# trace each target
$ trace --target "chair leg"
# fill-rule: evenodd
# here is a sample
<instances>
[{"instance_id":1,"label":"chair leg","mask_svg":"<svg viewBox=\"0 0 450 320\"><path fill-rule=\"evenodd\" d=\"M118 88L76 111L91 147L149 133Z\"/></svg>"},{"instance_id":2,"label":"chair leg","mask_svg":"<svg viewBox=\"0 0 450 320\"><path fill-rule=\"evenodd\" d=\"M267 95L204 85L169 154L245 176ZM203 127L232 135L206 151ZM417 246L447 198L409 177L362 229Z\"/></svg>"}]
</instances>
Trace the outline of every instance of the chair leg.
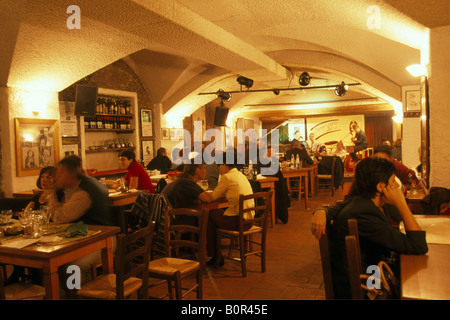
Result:
<instances>
[{"instance_id":1,"label":"chair leg","mask_svg":"<svg viewBox=\"0 0 450 320\"><path fill-rule=\"evenodd\" d=\"M197 272L197 286L198 284L197 291L197 299L202 300L203 298L203 283L202 279L203 275L202 274L202 270L199 269Z\"/></svg>"},{"instance_id":2,"label":"chair leg","mask_svg":"<svg viewBox=\"0 0 450 320\"><path fill-rule=\"evenodd\" d=\"M245 251L246 245L244 237L240 237L239 241L240 249L240 256L241 262L242 276L245 277L246 277L247 274L246 269L246 249Z\"/></svg>"},{"instance_id":3,"label":"chair leg","mask_svg":"<svg viewBox=\"0 0 450 320\"><path fill-rule=\"evenodd\" d=\"M172 280L167 280L168 287L168 291L169 299L172 300L173 300L173 293Z\"/></svg>"},{"instance_id":4,"label":"chair leg","mask_svg":"<svg viewBox=\"0 0 450 320\"><path fill-rule=\"evenodd\" d=\"M181 274L178 270L175 274L175 295L177 300L181 300L182 298L182 293L181 278Z\"/></svg>"}]
</instances>

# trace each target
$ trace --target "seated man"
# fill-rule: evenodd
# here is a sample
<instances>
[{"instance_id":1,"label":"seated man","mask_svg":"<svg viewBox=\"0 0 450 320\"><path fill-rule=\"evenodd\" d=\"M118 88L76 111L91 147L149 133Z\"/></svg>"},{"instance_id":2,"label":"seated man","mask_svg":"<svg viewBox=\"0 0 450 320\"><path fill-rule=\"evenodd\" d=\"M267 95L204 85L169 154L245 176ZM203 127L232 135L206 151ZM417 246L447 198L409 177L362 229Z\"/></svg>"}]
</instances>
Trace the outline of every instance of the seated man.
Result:
<instances>
[{"instance_id":1,"label":"seated man","mask_svg":"<svg viewBox=\"0 0 450 320\"><path fill-rule=\"evenodd\" d=\"M84 175L81 166L81 159L75 155L71 155L64 158L58 163L54 187L54 192L49 196L48 205L49 209L52 214L52 220L57 223L64 223L82 221L87 224L96 225L105 225L110 226L115 225L113 217L108 206L108 189L96 179L88 176ZM79 266L81 271L81 285L91 280L91 267L101 261L101 252L98 251L74 261L69 264Z\"/></svg>"},{"instance_id":2,"label":"seated man","mask_svg":"<svg viewBox=\"0 0 450 320\"><path fill-rule=\"evenodd\" d=\"M387 261L391 256L391 252L419 255L424 254L428 251L425 234L415 220L395 179L393 163L385 159L375 158L365 158L358 163L355 173L355 179L348 197L343 203L330 208L322 207L315 211L312 223L312 232L318 239L325 231L326 225L325 221L333 220L328 233L330 248L330 255L334 282L335 298L340 299L351 299L348 273L348 265L346 256L345 237L349 234L348 225L348 219L357 219L363 273L371 265L376 265L382 260ZM406 235L392 226L391 219L405 222ZM399 265L394 264L394 273Z\"/></svg>"},{"instance_id":3,"label":"seated man","mask_svg":"<svg viewBox=\"0 0 450 320\"><path fill-rule=\"evenodd\" d=\"M164 148L159 148L157 151L157 156L150 161L147 165L147 169L150 170L158 170L163 174L164 174L171 170L172 164L172 162L167 155L167 150Z\"/></svg>"},{"instance_id":4,"label":"seated man","mask_svg":"<svg viewBox=\"0 0 450 320\"><path fill-rule=\"evenodd\" d=\"M312 165L314 163L310 156L309 156L307 151L306 149L300 141L295 141L293 144L293 149L287 151L285 156L285 160L290 161L292 156L294 156L295 161L297 154L299 157L300 162L304 164L305 163Z\"/></svg>"},{"instance_id":5,"label":"seated man","mask_svg":"<svg viewBox=\"0 0 450 320\"><path fill-rule=\"evenodd\" d=\"M253 194L252 188L246 176L237 169L238 166L236 150L223 153L223 164L220 164L219 167L221 178L218 183L212 194L212 198L216 200L225 196L229 203L229 207L225 210L219 209L210 211L209 215L207 231L207 255L213 258L207 264L214 264L218 260L219 265L223 265L223 260L222 253L217 251L217 229L220 228L230 230L239 230L239 198L241 194L246 195ZM232 152L234 155L232 163L227 163L227 153ZM254 206L253 200L248 200L243 204L246 208ZM248 216L243 218L253 218L254 212L252 212L252 216Z\"/></svg>"},{"instance_id":6,"label":"seated man","mask_svg":"<svg viewBox=\"0 0 450 320\"><path fill-rule=\"evenodd\" d=\"M415 174L414 170L410 169L403 164L392 157L391 150L390 146L382 145L375 148L373 157L382 158L386 159L394 163L396 169L395 174L400 180L404 185L410 185L413 180L418 180Z\"/></svg>"}]
</instances>

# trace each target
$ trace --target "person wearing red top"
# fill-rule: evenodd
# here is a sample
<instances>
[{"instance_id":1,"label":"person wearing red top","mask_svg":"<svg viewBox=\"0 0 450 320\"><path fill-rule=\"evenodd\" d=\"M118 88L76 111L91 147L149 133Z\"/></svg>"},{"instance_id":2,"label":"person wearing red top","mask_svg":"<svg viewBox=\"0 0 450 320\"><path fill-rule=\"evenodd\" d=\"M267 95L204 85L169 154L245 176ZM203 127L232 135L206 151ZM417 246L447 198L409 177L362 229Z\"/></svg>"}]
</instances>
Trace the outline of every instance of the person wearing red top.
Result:
<instances>
[{"instance_id":1,"label":"person wearing red top","mask_svg":"<svg viewBox=\"0 0 450 320\"><path fill-rule=\"evenodd\" d=\"M418 180L414 171L392 157L391 148L386 145L382 145L374 148L374 157L380 158L384 158L394 163L396 169L394 174L399 178L403 185L410 185L413 180Z\"/></svg>"},{"instance_id":2,"label":"person wearing red top","mask_svg":"<svg viewBox=\"0 0 450 320\"><path fill-rule=\"evenodd\" d=\"M155 191L154 188L148 175L142 165L135 161L135 153L130 150L126 150L121 153L119 157L120 162L122 167L123 168L128 170L125 176L126 185L130 186L131 177L138 177L138 183L137 190L147 190L154 195Z\"/></svg>"}]
</instances>

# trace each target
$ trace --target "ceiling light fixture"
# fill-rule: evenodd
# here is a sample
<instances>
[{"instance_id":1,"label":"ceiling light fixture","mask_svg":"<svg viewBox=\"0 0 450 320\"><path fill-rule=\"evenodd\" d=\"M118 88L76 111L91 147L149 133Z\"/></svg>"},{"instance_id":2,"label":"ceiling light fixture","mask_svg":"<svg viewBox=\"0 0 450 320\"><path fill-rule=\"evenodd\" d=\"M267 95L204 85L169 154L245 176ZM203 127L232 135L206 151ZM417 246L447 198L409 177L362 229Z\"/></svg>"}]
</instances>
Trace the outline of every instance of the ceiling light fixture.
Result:
<instances>
[{"instance_id":1,"label":"ceiling light fixture","mask_svg":"<svg viewBox=\"0 0 450 320\"><path fill-rule=\"evenodd\" d=\"M241 85L241 92L242 90L242 86L248 87L246 88L249 89L253 86L253 80L242 76L241 76L237 78L237 82Z\"/></svg>"},{"instance_id":2,"label":"ceiling light fixture","mask_svg":"<svg viewBox=\"0 0 450 320\"><path fill-rule=\"evenodd\" d=\"M217 94L218 98L220 98L223 102L223 100L227 101L227 102L231 100L231 93L223 91L224 90L220 89L214 94Z\"/></svg>"},{"instance_id":3,"label":"ceiling light fixture","mask_svg":"<svg viewBox=\"0 0 450 320\"><path fill-rule=\"evenodd\" d=\"M407 67L406 68L407 71L415 77L423 76L427 76L427 69L425 65L419 64L415 64Z\"/></svg>"},{"instance_id":4,"label":"ceiling light fixture","mask_svg":"<svg viewBox=\"0 0 450 320\"><path fill-rule=\"evenodd\" d=\"M348 84L347 86L343 80L342 83L340 85L336 86L335 90L335 94L338 96L343 97L346 93L348 90Z\"/></svg>"},{"instance_id":5,"label":"ceiling light fixture","mask_svg":"<svg viewBox=\"0 0 450 320\"><path fill-rule=\"evenodd\" d=\"M299 78L299 82L300 86L306 86L310 84L311 77L310 76L307 72L303 72L300 76Z\"/></svg>"}]
</instances>

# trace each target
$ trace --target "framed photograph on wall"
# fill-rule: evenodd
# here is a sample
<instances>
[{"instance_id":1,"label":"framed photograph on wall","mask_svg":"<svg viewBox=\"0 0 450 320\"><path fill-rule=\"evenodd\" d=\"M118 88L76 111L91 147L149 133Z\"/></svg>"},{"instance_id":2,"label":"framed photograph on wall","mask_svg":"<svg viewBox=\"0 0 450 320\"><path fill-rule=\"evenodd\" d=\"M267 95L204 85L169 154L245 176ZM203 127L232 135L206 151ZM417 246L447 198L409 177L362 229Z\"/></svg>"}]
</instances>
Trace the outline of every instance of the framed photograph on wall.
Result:
<instances>
[{"instance_id":1,"label":"framed photograph on wall","mask_svg":"<svg viewBox=\"0 0 450 320\"><path fill-rule=\"evenodd\" d=\"M152 140L142 140L142 158L145 165L146 165L153 159L154 155L153 142Z\"/></svg>"},{"instance_id":2,"label":"framed photograph on wall","mask_svg":"<svg viewBox=\"0 0 450 320\"><path fill-rule=\"evenodd\" d=\"M43 119L35 119L15 118L16 160L17 176L29 176L38 175L42 167L49 166L54 166L59 160L60 155L59 150L59 133L57 120Z\"/></svg>"},{"instance_id":3,"label":"framed photograph on wall","mask_svg":"<svg viewBox=\"0 0 450 320\"><path fill-rule=\"evenodd\" d=\"M410 90L405 92L405 106L406 112L416 111L420 111L421 109L421 99L420 101L421 95L421 91L419 90Z\"/></svg>"},{"instance_id":4,"label":"framed photograph on wall","mask_svg":"<svg viewBox=\"0 0 450 320\"><path fill-rule=\"evenodd\" d=\"M170 140L170 129L168 128L162 128L162 140Z\"/></svg>"},{"instance_id":5,"label":"framed photograph on wall","mask_svg":"<svg viewBox=\"0 0 450 320\"><path fill-rule=\"evenodd\" d=\"M152 127L152 110L150 109L141 109L141 118L142 136L145 137L149 137L153 136Z\"/></svg>"},{"instance_id":6,"label":"framed photograph on wall","mask_svg":"<svg viewBox=\"0 0 450 320\"><path fill-rule=\"evenodd\" d=\"M79 155L78 148L78 144L65 144L67 145L62 145L61 156L61 157L65 157L71 155Z\"/></svg>"}]
</instances>

